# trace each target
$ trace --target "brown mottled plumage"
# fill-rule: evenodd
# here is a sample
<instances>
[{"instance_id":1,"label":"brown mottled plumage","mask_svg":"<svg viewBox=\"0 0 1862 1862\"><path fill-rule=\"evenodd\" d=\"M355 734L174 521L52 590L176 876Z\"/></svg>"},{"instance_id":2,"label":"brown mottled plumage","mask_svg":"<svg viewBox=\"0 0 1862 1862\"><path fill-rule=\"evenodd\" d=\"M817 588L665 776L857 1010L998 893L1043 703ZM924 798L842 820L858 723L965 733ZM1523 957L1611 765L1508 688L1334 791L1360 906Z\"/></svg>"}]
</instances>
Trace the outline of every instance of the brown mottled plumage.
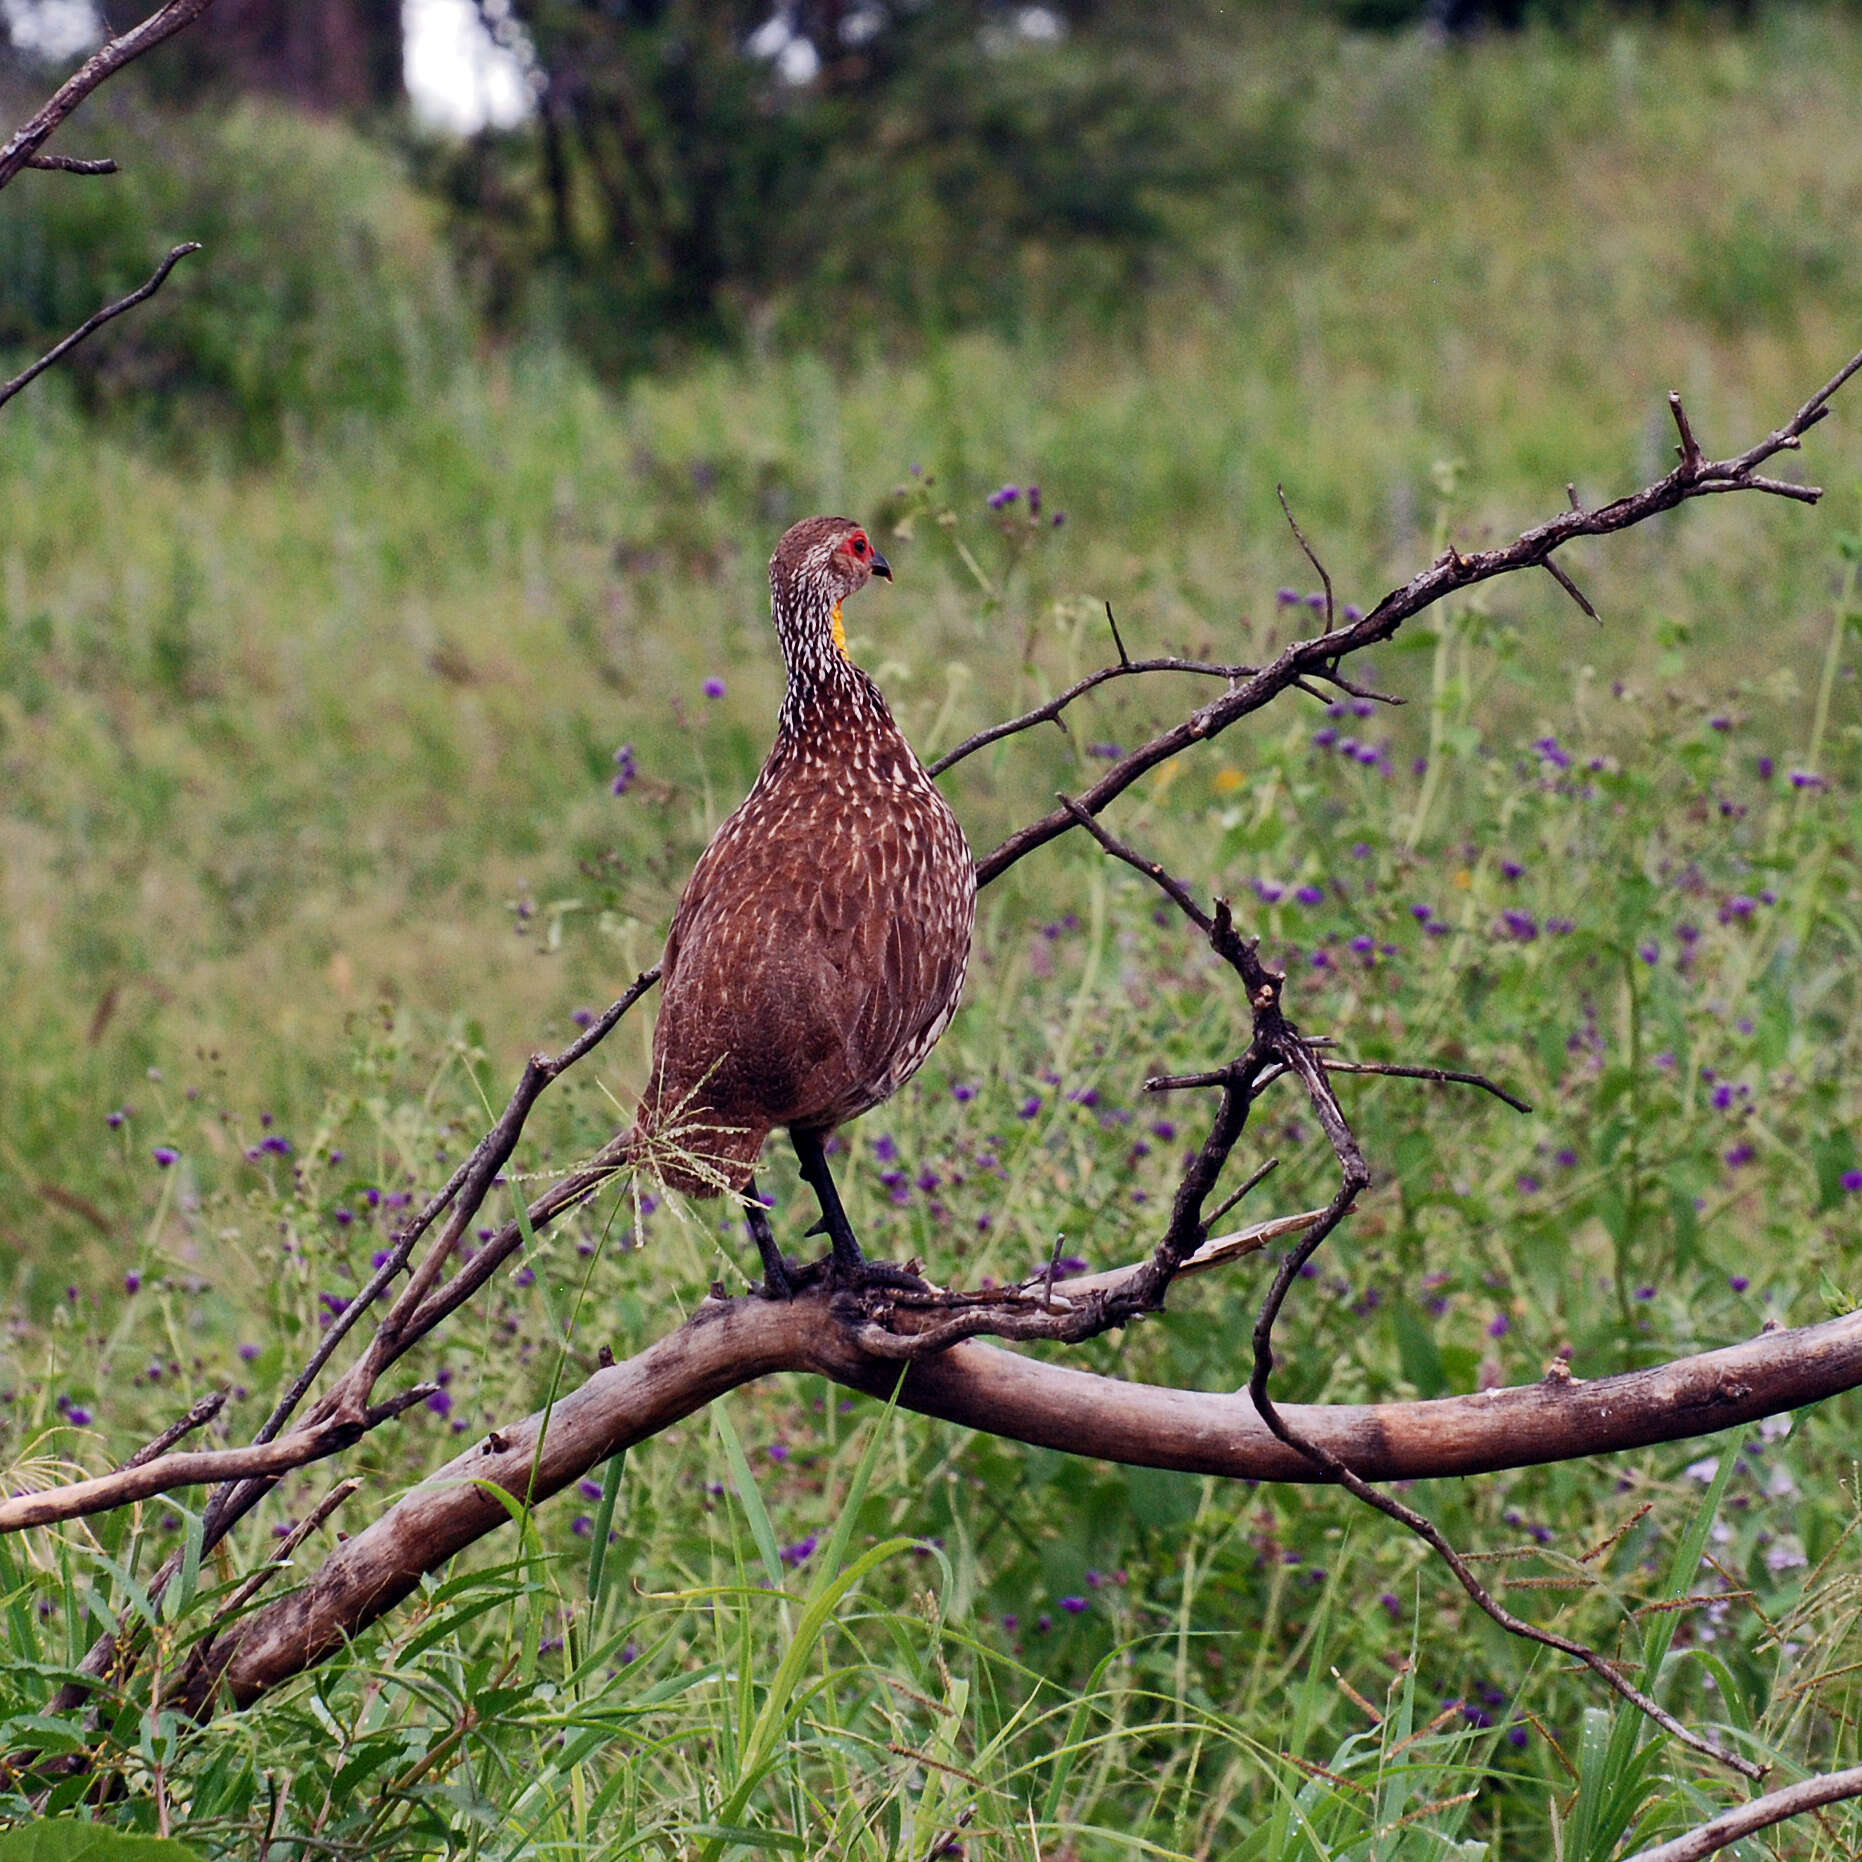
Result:
<instances>
[{"instance_id":1,"label":"brown mottled plumage","mask_svg":"<svg viewBox=\"0 0 1862 1862\"><path fill-rule=\"evenodd\" d=\"M674 1187L698 1196L746 1191L769 1131L787 1126L819 1196L843 1266L860 1262L820 1156L821 1137L890 1096L922 1063L954 1014L964 978L974 920L975 868L961 828L897 726L876 684L846 657L839 603L889 567L854 522L815 516L787 531L770 562L774 619L789 674L774 744L751 794L717 831L685 887L666 944L651 1073L630 1138L634 1154ZM752 1219L774 1285L783 1284L779 1255Z\"/></svg>"}]
</instances>

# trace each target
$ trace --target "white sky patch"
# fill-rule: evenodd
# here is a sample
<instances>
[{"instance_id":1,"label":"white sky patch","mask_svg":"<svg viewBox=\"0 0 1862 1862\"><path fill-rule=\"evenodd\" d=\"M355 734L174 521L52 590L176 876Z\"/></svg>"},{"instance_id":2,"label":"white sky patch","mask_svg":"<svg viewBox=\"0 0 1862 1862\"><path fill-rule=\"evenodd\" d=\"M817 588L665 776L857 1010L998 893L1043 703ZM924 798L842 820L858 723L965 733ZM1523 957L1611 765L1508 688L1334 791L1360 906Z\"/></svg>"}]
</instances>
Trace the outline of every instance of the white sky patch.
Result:
<instances>
[{"instance_id":1,"label":"white sky patch","mask_svg":"<svg viewBox=\"0 0 1862 1862\"><path fill-rule=\"evenodd\" d=\"M528 118L533 105L526 65L518 54L494 42L472 0L404 0L404 79L413 111L424 124L466 136L486 127L510 128Z\"/></svg>"},{"instance_id":2,"label":"white sky patch","mask_svg":"<svg viewBox=\"0 0 1862 1862\"><path fill-rule=\"evenodd\" d=\"M66 62L92 49L102 40L102 27L97 8L90 0L0 0L0 12L14 46L23 54L55 63Z\"/></svg>"},{"instance_id":3,"label":"white sky patch","mask_svg":"<svg viewBox=\"0 0 1862 1862\"><path fill-rule=\"evenodd\" d=\"M809 39L795 30L789 12L779 9L745 41L745 49L753 56L770 61L783 81L793 86L804 86L813 81L821 67L820 53Z\"/></svg>"}]
</instances>

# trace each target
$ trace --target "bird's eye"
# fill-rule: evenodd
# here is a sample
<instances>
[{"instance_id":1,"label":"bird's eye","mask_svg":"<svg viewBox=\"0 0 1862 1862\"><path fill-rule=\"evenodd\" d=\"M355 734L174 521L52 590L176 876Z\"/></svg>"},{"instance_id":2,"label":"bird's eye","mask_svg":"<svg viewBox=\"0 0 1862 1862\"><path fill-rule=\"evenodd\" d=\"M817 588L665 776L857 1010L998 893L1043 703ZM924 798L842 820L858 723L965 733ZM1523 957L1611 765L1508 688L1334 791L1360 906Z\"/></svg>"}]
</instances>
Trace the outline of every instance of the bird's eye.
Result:
<instances>
[{"instance_id":1,"label":"bird's eye","mask_svg":"<svg viewBox=\"0 0 1862 1862\"><path fill-rule=\"evenodd\" d=\"M864 558L867 554L870 547L866 538L861 534L856 534L850 541L848 547L851 553L857 558Z\"/></svg>"}]
</instances>

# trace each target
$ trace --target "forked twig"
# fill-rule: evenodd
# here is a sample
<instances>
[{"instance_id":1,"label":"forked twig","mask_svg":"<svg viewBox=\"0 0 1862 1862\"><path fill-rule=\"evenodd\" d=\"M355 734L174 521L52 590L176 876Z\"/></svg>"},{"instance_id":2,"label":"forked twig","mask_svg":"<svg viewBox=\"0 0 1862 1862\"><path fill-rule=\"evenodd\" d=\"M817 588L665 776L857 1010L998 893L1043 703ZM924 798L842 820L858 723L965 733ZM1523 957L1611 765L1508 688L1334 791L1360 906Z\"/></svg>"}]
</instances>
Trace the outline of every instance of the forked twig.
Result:
<instances>
[{"instance_id":1,"label":"forked twig","mask_svg":"<svg viewBox=\"0 0 1862 1862\"><path fill-rule=\"evenodd\" d=\"M1078 680L1051 699L1018 717L981 729L928 765L928 772L934 779L979 749L1047 722L1059 722L1064 711L1078 698L1113 679L1156 673L1181 673L1234 681L1254 675L1256 667L1201 661L1165 656L1133 661L1126 652L1113 621L1114 639L1120 654L1119 662L1102 667Z\"/></svg>"},{"instance_id":2,"label":"forked twig","mask_svg":"<svg viewBox=\"0 0 1862 1862\"><path fill-rule=\"evenodd\" d=\"M33 161L41 146L85 98L116 72L200 18L212 0L170 0L131 29L106 41L54 94L48 102L0 148L0 190Z\"/></svg>"}]
</instances>

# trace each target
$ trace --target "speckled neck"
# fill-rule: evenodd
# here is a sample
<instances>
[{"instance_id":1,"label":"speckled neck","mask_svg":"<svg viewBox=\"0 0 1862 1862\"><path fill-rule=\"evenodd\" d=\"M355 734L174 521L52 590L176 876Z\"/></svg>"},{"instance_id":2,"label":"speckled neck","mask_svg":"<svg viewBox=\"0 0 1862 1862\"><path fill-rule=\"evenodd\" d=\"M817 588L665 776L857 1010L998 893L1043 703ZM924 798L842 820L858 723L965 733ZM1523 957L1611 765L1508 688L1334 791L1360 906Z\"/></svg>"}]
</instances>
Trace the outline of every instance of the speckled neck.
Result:
<instances>
[{"instance_id":1,"label":"speckled neck","mask_svg":"<svg viewBox=\"0 0 1862 1862\"><path fill-rule=\"evenodd\" d=\"M810 719L823 711L851 704L889 719L889 712L873 681L850 661L836 640L835 603L828 591L813 581L791 581L772 575L772 613L789 678L779 717L779 730L790 735L805 730Z\"/></svg>"}]
</instances>

